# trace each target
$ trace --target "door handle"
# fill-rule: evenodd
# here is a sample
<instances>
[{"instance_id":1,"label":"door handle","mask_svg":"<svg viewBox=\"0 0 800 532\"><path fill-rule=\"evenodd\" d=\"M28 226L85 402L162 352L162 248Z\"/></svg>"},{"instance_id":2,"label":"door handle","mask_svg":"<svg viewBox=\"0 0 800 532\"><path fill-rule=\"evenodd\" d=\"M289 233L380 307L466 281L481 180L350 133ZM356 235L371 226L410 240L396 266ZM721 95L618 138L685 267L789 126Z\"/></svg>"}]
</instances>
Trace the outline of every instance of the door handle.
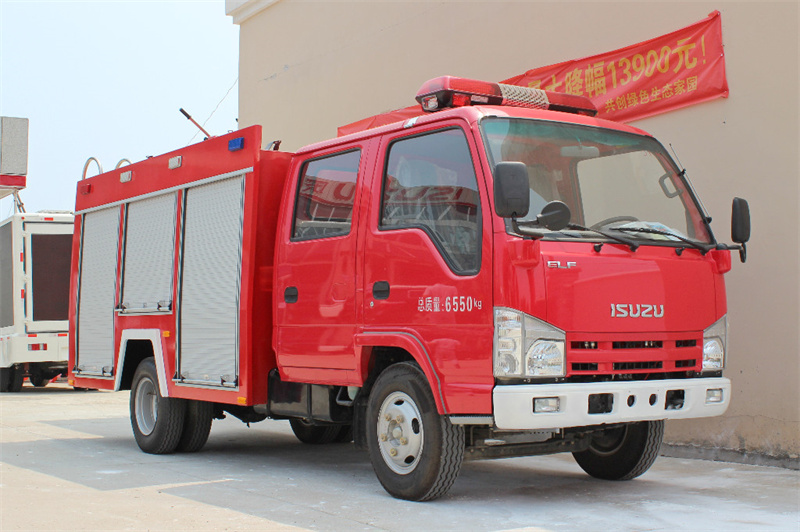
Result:
<instances>
[{"instance_id":1,"label":"door handle","mask_svg":"<svg viewBox=\"0 0 800 532\"><path fill-rule=\"evenodd\" d=\"M298 291L297 287L292 286L285 288L284 295L284 299L286 303L296 303L298 299Z\"/></svg>"},{"instance_id":2,"label":"door handle","mask_svg":"<svg viewBox=\"0 0 800 532\"><path fill-rule=\"evenodd\" d=\"M388 299L390 294L390 284L386 281L378 281L373 284L373 288L372 292L375 299L382 300Z\"/></svg>"}]
</instances>

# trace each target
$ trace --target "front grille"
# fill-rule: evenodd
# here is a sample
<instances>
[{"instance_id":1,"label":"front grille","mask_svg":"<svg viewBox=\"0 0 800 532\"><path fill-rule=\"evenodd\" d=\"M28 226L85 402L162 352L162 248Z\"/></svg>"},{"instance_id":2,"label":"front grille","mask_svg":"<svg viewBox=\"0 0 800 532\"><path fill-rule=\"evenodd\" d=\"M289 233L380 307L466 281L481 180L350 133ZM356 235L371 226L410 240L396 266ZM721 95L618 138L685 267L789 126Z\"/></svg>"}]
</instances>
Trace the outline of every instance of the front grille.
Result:
<instances>
[{"instance_id":1,"label":"front grille","mask_svg":"<svg viewBox=\"0 0 800 532\"><path fill-rule=\"evenodd\" d=\"M663 367L663 363L660 361L645 361L641 362L617 362L613 364L614 371L642 370L649 369L660 369Z\"/></svg>"},{"instance_id":2,"label":"front grille","mask_svg":"<svg viewBox=\"0 0 800 532\"><path fill-rule=\"evenodd\" d=\"M699 370L699 351L702 341L698 338L688 338L686 333L668 333L662 336L650 333L646 335L622 335L614 337L600 337L588 334L577 334L567 342L569 374L577 380L606 377L613 379L666 378L676 378L685 376Z\"/></svg>"},{"instance_id":3,"label":"front grille","mask_svg":"<svg viewBox=\"0 0 800 532\"><path fill-rule=\"evenodd\" d=\"M576 350L596 350L598 347L598 343L593 341L580 342L578 341L574 341L570 343L571 349Z\"/></svg>"},{"instance_id":4,"label":"front grille","mask_svg":"<svg viewBox=\"0 0 800 532\"><path fill-rule=\"evenodd\" d=\"M614 349L659 349L663 347L663 341L622 341L620 342L613 342L612 347Z\"/></svg>"}]
</instances>

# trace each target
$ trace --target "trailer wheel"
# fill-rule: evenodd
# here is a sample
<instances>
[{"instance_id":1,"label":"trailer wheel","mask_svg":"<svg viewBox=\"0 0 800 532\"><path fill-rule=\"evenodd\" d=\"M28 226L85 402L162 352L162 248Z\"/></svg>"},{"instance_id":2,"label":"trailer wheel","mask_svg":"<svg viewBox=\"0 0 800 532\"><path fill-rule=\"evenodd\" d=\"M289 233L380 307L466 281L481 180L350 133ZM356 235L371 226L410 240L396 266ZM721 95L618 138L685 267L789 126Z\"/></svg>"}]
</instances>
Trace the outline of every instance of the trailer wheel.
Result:
<instances>
[{"instance_id":1,"label":"trailer wheel","mask_svg":"<svg viewBox=\"0 0 800 532\"><path fill-rule=\"evenodd\" d=\"M402 362L387 368L377 379L370 393L367 412L367 441L372 464L379 481L389 494L397 498L418 501L432 500L444 495L456 480L463 460L465 440L463 427L453 425L437 412L436 405L426 378L419 367L415 363Z\"/></svg>"},{"instance_id":2,"label":"trailer wheel","mask_svg":"<svg viewBox=\"0 0 800 532\"><path fill-rule=\"evenodd\" d=\"M29 375L28 377L31 384L35 387L45 387L49 383L49 379L45 377L44 373L38 366L31 364L29 368Z\"/></svg>"},{"instance_id":3,"label":"trailer wheel","mask_svg":"<svg viewBox=\"0 0 800 532\"><path fill-rule=\"evenodd\" d=\"M24 378L24 373L21 367L14 365L7 368L0 368L0 392L9 392L16 393L21 391Z\"/></svg>"},{"instance_id":4,"label":"trailer wheel","mask_svg":"<svg viewBox=\"0 0 800 532\"><path fill-rule=\"evenodd\" d=\"M9 391L14 372L13 367L0 368L0 392L4 393Z\"/></svg>"},{"instance_id":5,"label":"trailer wheel","mask_svg":"<svg viewBox=\"0 0 800 532\"><path fill-rule=\"evenodd\" d=\"M180 442L183 431L186 408L185 400L162 397L159 391L158 378L154 361L151 357L143 360L139 365L134 375L131 389L130 402L130 415L133 432L137 443L142 451L152 454L164 454L173 452Z\"/></svg>"},{"instance_id":6,"label":"trailer wheel","mask_svg":"<svg viewBox=\"0 0 800 532\"><path fill-rule=\"evenodd\" d=\"M650 468L658 456L664 433L664 420L627 423L622 427L603 431L594 435L587 450L573 453L574 458L582 469L591 476L607 480L628 480L640 476Z\"/></svg>"},{"instance_id":7,"label":"trailer wheel","mask_svg":"<svg viewBox=\"0 0 800 532\"><path fill-rule=\"evenodd\" d=\"M183 428L183 433L176 449L178 452L196 452L202 449L208 439L213 419L214 409L213 403L203 401L191 400L186 402L186 409Z\"/></svg>"},{"instance_id":8,"label":"trailer wheel","mask_svg":"<svg viewBox=\"0 0 800 532\"><path fill-rule=\"evenodd\" d=\"M290 425L297 439L303 443L316 445L319 444L328 444L336 441L342 429L342 425L315 425L300 418L290 418Z\"/></svg>"}]
</instances>

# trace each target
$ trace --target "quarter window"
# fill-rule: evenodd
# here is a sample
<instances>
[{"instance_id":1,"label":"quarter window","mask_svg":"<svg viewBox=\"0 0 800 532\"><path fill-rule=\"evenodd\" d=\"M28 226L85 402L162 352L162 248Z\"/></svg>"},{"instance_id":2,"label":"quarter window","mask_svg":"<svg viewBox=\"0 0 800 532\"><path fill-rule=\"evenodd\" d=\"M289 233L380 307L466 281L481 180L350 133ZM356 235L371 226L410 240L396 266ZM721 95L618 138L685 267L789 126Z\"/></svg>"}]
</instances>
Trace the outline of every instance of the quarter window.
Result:
<instances>
[{"instance_id":1,"label":"quarter window","mask_svg":"<svg viewBox=\"0 0 800 532\"><path fill-rule=\"evenodd\" d=\"M349 233L351 225L358 169L361 154L360 149L310 161L305 164L301 173L296 202L292 238L299 240L313 239L345 235Z\"/></svg>"},{"instance_id":2,"label":"quarter window","mask_svg":"<svg viewBox=\"0 0 800 532\"><path fill-rule=\"evenodd\" d=\"M480 266L480 244L481 224L480 204L475 171L465 135L461 129L451 129L395 141L390 147L383 186L381 225L382 229L419 228L429 234L454 272L461 274L471 274L477 272Z\"/></svg>"}]
</instances>

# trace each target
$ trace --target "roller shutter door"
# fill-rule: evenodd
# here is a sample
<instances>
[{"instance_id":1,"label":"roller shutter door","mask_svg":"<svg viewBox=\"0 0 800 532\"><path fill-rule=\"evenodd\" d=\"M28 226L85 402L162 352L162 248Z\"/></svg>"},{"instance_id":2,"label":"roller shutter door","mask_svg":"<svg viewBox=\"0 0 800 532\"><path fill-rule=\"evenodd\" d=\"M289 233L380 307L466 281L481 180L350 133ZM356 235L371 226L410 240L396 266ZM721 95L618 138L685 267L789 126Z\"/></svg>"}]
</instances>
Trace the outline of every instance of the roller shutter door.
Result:
<instances>
[{"instance_id":1,"label":"roller shutter door","mask_svg":"<svg viewBox=\"0 0 800 532\"><path fill-rule=\"evenodd\" d=\"M186 193L179 314L179 379L185 382L221 386L236 386L238 378L238 332L244 176L235 177L188 189Z\"/></svg>"},{"instance_id":2,"label":"roller shutter door","mask_svg":"<svg viewBox=\"0 0 800 532\"><path fill-rule=\"evenodd\" d=\"M116 304L116 280L120 207L113 207L85 214L83 222L83 235L81 259L78 317L78 350L77 365L81 373L93 375L112 375L114 355L113 346L114 309Z\"/></svg>"},{"instance_id":3,"label":"roller shutter door","mask_svg":"<svg viewBox=\"0 0 800 532\"><path fill-rule=\"evenodd\" d=\"M176 194L172 193L131 203L128 207L126 223L125 254L123 276L123 291L122 302L126 312L141 312L170 311L172 306L172 284L173 274L176 204Z\"/></svg>"}]
</instances>

